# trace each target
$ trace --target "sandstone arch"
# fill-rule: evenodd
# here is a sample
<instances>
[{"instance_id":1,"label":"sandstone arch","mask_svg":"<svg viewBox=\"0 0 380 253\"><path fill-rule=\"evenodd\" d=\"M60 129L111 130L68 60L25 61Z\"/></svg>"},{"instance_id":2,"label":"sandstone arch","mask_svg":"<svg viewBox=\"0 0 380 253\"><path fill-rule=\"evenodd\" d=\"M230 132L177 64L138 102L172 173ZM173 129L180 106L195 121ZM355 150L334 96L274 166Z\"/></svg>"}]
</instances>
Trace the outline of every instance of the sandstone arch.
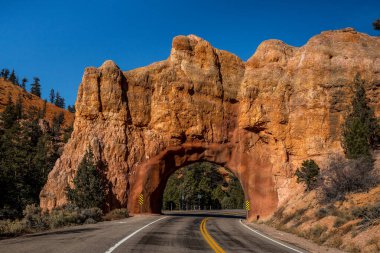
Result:
<instances>
[{"instance_id":1,"label":"sandstone arch","mask_svg":"<svg viewBox=\"0 0 380 253\"><path fill-rule=\"evenodd\" d=\"M271 172L269 169L265 169L265 161L259 161L255 160L247 161L245 157L241 157L234 146L229 144L215 144L187 143L180 146L170 148L161 153L156 157L147 161L146 163L140 166L130 192L128 205L131 211L137 213L141 210L137 200L140 193L144 195L147 200L143 206L143 210L148 212L157 213L161 212L162 199L167 180L177 169L198 161L205 161L220 165L230 170L239 180L247 197L253 204L251 212L257 215L269 215L277 206L277 195ZM243 168L251 168L248 175ZM244 164L238 161L242 159Z\"/></svg>"},{"instance_id":2,"label":"sandstone arch","mask_svg":"<svg viewBox=\"0 0 380 253\"><path fill-rule=\"evenodd\" d=\"M307 44L299 48L291 47L280 41L272 40L263 42L252 57L246 63L231 53L213 48L208 42L193 35L175 37L170 55L167 60L123 73L113 61L107 61L99 68L86 68L78 93L73 133L61 156L57 161L40 195L42 209L50 209L66 203L65 187L70 184L86 149L91 146L97 159L102 159L108 166L107 176L109 184L108 208L126 207L132 212L136 212L136 197L142 191L149 199L172 165L181 166L191 161L206 160L225 165L238 176L253 207L248 218L253 219L259 213L261 217L269 216L280 205L304 189L295 183L293 176L295 168L305 159L313 158L323 166L323 161L331 152L342 152L340 141L340 125L345 114L349 109L354 77L359 73L365 82L369 101L374 108L376 115L380 116L380 38L359 33L350 28L345 30L324 32L310 39ZM145 210L150 212L158 210L148 198Z\"/></svg>"}]
</instances>

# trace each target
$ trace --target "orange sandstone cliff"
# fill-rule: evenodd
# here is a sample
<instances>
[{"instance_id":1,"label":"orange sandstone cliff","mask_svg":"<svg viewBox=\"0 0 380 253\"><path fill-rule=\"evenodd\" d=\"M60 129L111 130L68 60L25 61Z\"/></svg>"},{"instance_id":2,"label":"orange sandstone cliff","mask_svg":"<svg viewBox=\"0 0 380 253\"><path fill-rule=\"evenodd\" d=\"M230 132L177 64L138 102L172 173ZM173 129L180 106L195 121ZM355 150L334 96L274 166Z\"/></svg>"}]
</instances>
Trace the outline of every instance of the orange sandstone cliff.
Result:
<instances>
[{"instance_id":1,"label":"orange sandstone cliff","mask_svg":"<svg viewBox=\"0 0 380 253\"><path fill-rule=\"evenodd\" d=\"M132 214L140 211L137 200L141 192L144 196L143 212L161 212L162 196L167 179L176 169L196 161L207 161L219 164L231 170L241 181L246 197L253 204L248 218L269 216L294 193L300 190L294 179L295 168L305 159L314 159L322 165L328 155L334 152L342 152L340 141L340 127L350 107L355 77L359 75L364 82L370 104L374 108L376 115L380 117L380 39L348 29L324 32L312 38L302 47L292 47L278 40L264 41L247 63L228 52L213 48L210 43L194 35L174 37L169 59L141 68L124 72L112 61L107 61L99 68L86 68L78 93L73 134L50 174L47 182L40 195L42 208L51 209L66 203L65 186L70 185L86 149L92 147L96 158L104 161L108 165L107 176L109 183L107 209L127 207Z\"/></svg>"}]
</instances>

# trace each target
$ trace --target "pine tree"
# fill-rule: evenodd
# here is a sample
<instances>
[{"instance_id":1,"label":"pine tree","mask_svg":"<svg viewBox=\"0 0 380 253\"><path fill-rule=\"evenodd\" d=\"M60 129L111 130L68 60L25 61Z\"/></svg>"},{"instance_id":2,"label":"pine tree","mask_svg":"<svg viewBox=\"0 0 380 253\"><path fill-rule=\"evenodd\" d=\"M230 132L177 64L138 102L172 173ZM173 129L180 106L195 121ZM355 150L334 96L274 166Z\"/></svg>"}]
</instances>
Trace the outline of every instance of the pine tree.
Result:
<instances>
[{"instance_id":1,"label":"pine tree","mask_svg":"<svg viewBox=\"0 0 380 253\"><path fill-rule=\"evenodd\" d=\"M295 174L297 177L297 183L303 182L306 186L306 191L309 191L313 189L316 185L319 174L320 169L318 165L316 164L314 160L307 160L303 161L302 166L296 170Z\"/></svg>"},{"instance_id":2,"label":"pine tree","mask_svg":"<svg viewBox=\"0 0 380 253\"><path fill-rule=\"evenodd\" d=\"M47 101L45 98L43 105L42 110L39 110L39 117L37 118L42 119L46 116L47 106Z\"/></svg>"},{"instance_id":3,"label":"pine tree","mask_svg":"<svg viewBox=\"0 0 380 253\"><path fill-rule=\"evenodd\" d=\"M376 30L380 30L380 18L378 19L377 20L373 22L373 28Z\"/></svg>"},{"instance_id":4,"label":"pine tree","mask_svg":"<svg viewBox=\"0 0 380 253\"><path fill-rule=\"evenodd\" d=\"M5 68L3 69L2 70L0 73L1 78L2 76L6 81L8 79L9 73L10 73L8 69Z\"/></svg>"},{"instance_id":5,"label":"pine tree","mask_svg":"<svg viewBox=\"0 0 380 253\"><path fill-rule=\"evenodd\" d=\"M59 104L59 107L64 109L65 107L65 100L62 96Z\"/></svg>"},{"instance_id":6,"label":"pine tree","mask_svg":"<svg viewBox=\"0 0 380 253\"><path fill-rule=\"evenodd\" d=\"M345 151L346 157L350 159L356 159L362 156L367 156L368 158L371 154L371 149L377 145L379 140L379 127L373 111L368 105L366 99L366 95L362 80L358 77L356 77L355 82L356 89L354 97L352 101L352 110L345 120L342 132L342 145Z\"/></svg>"},{"instance_id":7,"label":"pine tree","mask_svg":"<svg viewBox=\"0 0 380 253\"><path fill-rule=\"evenodd\" d=\"M63 124L65 119L64 118L64 114L65 113L61 112L57 115L54 115L52 123L52 131L54 136L60 136L61 132L61 128Z\"/></svg>"},{"instance_id":8,"label":"pine tree","mask_svg":"<svg viewBox=\"0 0 380 253\"><path fill-rule=\"evenodd\" d=\"M13 69L10 75L8 80L14 84L16 84L16 77L15 72Z\"/></svg>"},{"instance_id":9,"label":"pine tree","mask_svg":"<svg viewBox=\"0 0 380 253\"><path fill-rule=\"evenodd\" d=\"M54 89L51 89L49 96L49 100L51 104L52 102L54 105L55 101L55 93Z\"/></svg>"},{"instance_id":10,"label":"pine tree","mask_svg":"<svg viewBox=\"0 0 380 253\"><path fill-rule=\"evenodd\" d=\"M57 92L55 96L55 100L54 104L59 107L61 108L65 108L65 103L64 98L60 96L59 92Z\"/></svg>"},{"instance_id":11,"label":"pine tree","mask_svg":"<svg viewBox=\"0 0 380 253\"><path fill-rule=\"evenodd\" d=\"M28 82L27 78L24 77L22 80L20 87L24 89L25 91L26 87L26 83Z\"/></svg>"},{"instance_id":12,"label":"pine tree","mask_svg":"<svg viewBox=\"0 0 380 253\"><path fill-rule=\"evenodd\" d=\"M86 153L81 162L78 168L77 174L73 181L74 185L73 189L67 187L66 191L69 201L81 208L86 208L97 207L102 208L105 200L106 193L105 189L104 172L104 167L100 162L96 163L91 148Z\"/></svg>"},{"instance_id":13,"label":"pine tree","mask_svg":"<svg viewBox=\"0 0 380 253\"><path fill-rule=\"evenodd\" d=\"M55 162L59 158L60 139L53 137L50 132L42 133L39 123L39 108L30 107L25 111L22 105L22 100L20 95L17 99L15 104L9 95L7 105L2 113L0 113L0 212L0 217L13 219L21 216L23 210L27 204L36 203L39 201L39 194L47 178L47 175L53 167ZM57 121L63 121L58 115Z\"/></svg>"},{"instance_id":14,"label":"pine tree","mask_svg":"<svg viewBox=\"0 0 380 253\"><path fill-rule=\"evenodd\" d=\"M14 84L18 86L20 86L19 79L16 75L15 82Z\"/></svg>"},{"instance_id":15,"label":"pine tree","mask_svg":"<svg viewBox=\"0 0 380 253\"><path fill-rule=\"evenodd\" d=\"M17 119L21 119L23 116L23 109L22 98L21 94L19 94L15 105L15 114Z\"/></svg>"},{"instance_id":16,"label":"pine tree","mask_svg":"<svg viewBox=\"0 0 380 253\"><path fill-rule=\"evenodd\" d=\"M21 121L15 119L8 129L4 127L4 131L1 137L1 148L0 167L5 178L5 182L4 192L1 192L4 196L0 205L0 209L8 209L12 210L16 216L20 216L24 207L28 204L35 203L38 201L38 196L41 189L41 178L37 175L38 169L32 161L35 154L35 148L41 133L37 120L32 120L24 117ZM18 106L14 106L12 114L17 115L16 108Z\"/></svg>"},{"instance_id":17,"label":"pine tree","mask_svg":"<svg viewBox=\"0 0 380 253\"><path fill-rule=\"evenodd\" d=\"M38 77L34 77L33 79L34 81L31 85L31 93L39 97L41 97L41 90L40 79Z\"/></svg>"},{"instance_id":18,"label":"pine tree","mask_svg":"<svg viewBox=\"0 0 380 253\"><path fill-rule=\"evenodd\" d=\"M69 105L67 108L68 111L72 113L75 113L76 112L75 107L75 105L71 106Z\"/></svg>"},{"instance_id":19,"label":"pine tree","mask_svg":"<svg viewBox=\"0 0 380 253\"><path fill-rule=\"evenodd\" d=\"M9 94L7 105L1 115L1 121L2 119L4 129L10 129L13 125L17 119L16 108L15 104L14 104L10 95Z\"/></svg>"}]
</instances>

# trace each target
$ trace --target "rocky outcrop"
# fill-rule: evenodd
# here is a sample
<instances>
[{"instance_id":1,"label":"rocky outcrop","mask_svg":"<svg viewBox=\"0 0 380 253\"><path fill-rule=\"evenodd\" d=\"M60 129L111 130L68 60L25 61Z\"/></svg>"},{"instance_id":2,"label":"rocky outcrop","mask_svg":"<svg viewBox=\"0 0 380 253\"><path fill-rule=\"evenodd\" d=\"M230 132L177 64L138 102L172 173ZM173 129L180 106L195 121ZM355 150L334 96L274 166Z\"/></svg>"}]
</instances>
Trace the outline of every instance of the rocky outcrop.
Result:
<instances>
[{"instance_id":1,"label":"rocky outcrop","mask_svg":"<svg viewBox=\"0 0 380 253\"><path fill-rule=\"evenodd\" d=\"M163 192L167 179L176 169L196 161L207 161L219 164L231 170L239 179L252 206L248 218L264 217L269 215L292 194L300 190L293 177L295 169L304 159L311 158L322 163L330 152L342 152L340 141L340 125L349 109L355 77L360 76L364 81L369 101L380 117L380 39L348 29L343 30L324 32L310 39L307 44L300 48L292 47L278 40L264 41L248 61L244 62L231 53L213 48L207 41L193 35L174 37L169 59L145 67L123 72L111 61L107 61L99 68L86 68L79 90L76 105L77 109L73 134L62 155L55 165L41 194L41 208L50 209L66 203L64 187L70 185L86 149L92 148L97 159L103 160L108 166L107 177L109 181L108 208L127 207L131 213L139 212L138 195L142 192L144 199L143 212L160 212Z\"/></svg>"}]
</instances>

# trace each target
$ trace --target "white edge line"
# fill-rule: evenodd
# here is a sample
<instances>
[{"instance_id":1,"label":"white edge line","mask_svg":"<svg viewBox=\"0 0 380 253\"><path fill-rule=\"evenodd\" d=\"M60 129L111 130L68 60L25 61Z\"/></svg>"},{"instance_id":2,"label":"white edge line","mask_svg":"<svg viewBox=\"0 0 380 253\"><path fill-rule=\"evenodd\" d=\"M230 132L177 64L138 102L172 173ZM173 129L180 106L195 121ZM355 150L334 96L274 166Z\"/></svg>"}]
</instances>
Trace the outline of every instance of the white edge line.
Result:
<instances>
[{"instance_id":1,"label":"white edge line","mask_svg":"<svg viewBox=\"0 0 380 253\"><path fill-rule=\"evenodd\" d=\"M240 219L240 223L248 229L257 234L265 238L282 246L292 250L299 253L305 253L303 252L298 250L291 247L287 245L277 241L257 231L251 228L242 222L242 219Z\"/></svg>"},{"instance_id":2,"label":"white edge line","mask_svg":"<svg viewBox=\"0 0 380 253\"><path fill-rule=\"evenodd\" d=\"M105 253L110 253L112 252L123 243L129 239L142 230L151 225L163 219L167 218L167 216L156 220L142 227L131 234L127 236L118 242L113 246L106 251Z\"/></svg>"}]
</instances>

